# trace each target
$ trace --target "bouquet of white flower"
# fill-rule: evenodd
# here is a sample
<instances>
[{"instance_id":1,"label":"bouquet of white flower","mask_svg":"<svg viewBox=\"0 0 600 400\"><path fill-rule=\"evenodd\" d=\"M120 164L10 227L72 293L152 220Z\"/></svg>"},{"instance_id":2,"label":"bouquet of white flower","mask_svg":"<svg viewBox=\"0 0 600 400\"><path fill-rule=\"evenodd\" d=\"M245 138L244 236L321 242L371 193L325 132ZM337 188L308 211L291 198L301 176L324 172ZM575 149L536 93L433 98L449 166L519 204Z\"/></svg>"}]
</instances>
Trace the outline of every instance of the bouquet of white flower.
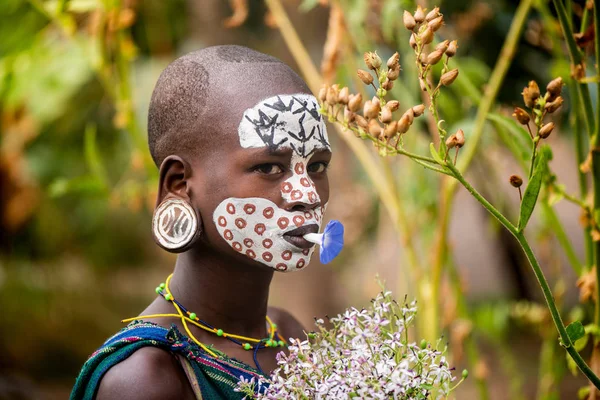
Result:
<instances>
[{"instance_id":1,"label":"bouquet of white flower","mask_svg":"<svg viewBox=\"0 0 600 400\"><path fill-rule=\"evenodd\" d=\"M293 340L288 355L282 352L278 356L279 367L274 371L270 379L240 381L237 390L245 394L247 399L344 399L353 398L376 399L444 399L458 384L451 388L451 383L455 379L444 355L446 348L440 346L440 340L435 346L423 340L418 344L409 341L408 329L413 322L417 311L416 302L400 305L391 296L391 292L383 292L376 297L368 309L349 308L344 314L330 319L331 329L325 328L323 320L316 320L317 331L308 334L307 340ZM466 369L459 384L467 377Z\"/></svg>"}]
</instances>

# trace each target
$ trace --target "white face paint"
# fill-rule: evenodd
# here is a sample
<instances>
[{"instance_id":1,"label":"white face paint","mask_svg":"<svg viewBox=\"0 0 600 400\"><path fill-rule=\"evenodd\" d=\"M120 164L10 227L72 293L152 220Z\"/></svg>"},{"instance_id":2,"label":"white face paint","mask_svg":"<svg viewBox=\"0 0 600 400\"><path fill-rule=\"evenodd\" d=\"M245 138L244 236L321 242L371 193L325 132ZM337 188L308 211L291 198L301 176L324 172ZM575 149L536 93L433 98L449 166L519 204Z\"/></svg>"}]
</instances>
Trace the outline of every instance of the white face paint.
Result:
<instances>
[{"instance_id":1,"label":"white face paint","mask_svg":"<svg viewBox=\"0 0 600 400\"><path fill-rule=\"evenodd\" d=\"M320 228L325 208L321 203L314 183L308 174L307 167L312 154L318 150L330 150L325 124L319 112L319 105L314 96L305 94L275 96L260 102L253 108L246 110L238 129L240 143L243 148L255 148L268 147L274 150L285 148L293 150L289 169L293 175L281 184L281 195L286 202L305 204L307 211L288 211L263 198L229 198L220 203L215 210L213 218L219 233L233 249L244 254L253 259L281 271L291 271L303 268L309 261L315 247L302 249L293 245L283 238L283 234L303 226L316 224Z\"/></svg>"}]
</instances>

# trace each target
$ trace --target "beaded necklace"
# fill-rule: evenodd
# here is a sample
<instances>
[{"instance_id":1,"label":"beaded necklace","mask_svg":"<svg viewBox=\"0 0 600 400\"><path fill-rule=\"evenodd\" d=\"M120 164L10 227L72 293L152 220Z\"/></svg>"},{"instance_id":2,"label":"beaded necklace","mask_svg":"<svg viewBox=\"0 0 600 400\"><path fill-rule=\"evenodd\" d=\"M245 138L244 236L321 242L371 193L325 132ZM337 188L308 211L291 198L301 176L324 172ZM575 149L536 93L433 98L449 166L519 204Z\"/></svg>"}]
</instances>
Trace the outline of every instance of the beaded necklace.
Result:
<instances>
[{"instance_id":1,"label":"beaded necklace","mask_svg":"<svg viewBox=\"0 0 600 400\"><path fill-rule=\"evenodd\" d=\"M204 330L229 340L241 346L243 349L248 351L253 350L253 359L259 371L264 374L257 360L257 354L258 350L269 347L282 347L287 346L287 342L277 331L277 325L266 315L266 320L269 325L269 337L261 339L253 338L227 333L220 329L214 327L197 317L197 314L188 310L178 301L174 297L169 288L169 284L172 277L172 274L167 277L165 282L156 287L155 291L167 301L171 302L178 314L156 314L139 316L122 320L123 323L129 322L140 319L147 319L163 317L171 317L180 318L182 324L188 335L196 344L213 357L218 358L218 355L210 348L199 341L191 332L187 324L188 322Z\"/></svg>"}]
</instances>

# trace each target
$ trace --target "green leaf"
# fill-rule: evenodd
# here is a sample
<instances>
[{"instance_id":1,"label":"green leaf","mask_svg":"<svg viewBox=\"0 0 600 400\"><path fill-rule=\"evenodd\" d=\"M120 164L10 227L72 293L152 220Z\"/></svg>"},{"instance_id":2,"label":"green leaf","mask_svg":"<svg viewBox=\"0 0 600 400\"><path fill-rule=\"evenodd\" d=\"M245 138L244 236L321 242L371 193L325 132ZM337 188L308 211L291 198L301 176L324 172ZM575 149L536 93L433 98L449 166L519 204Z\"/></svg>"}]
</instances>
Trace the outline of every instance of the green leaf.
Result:
<instances>
[{"instance_id":1,"label":"green leaf","mask_svg":"<svg viewBox=\"0 0 600 400\"><path fill-rule=\"evenodd\" d=\"M74 193L88 195L105 195L108 193L105 185L95 176L81 176L81 177L70 179L61 178L56 180L48 186L48 193L50 196L55 198L64 196L68 194Z\"/></svg>"},{"instance_id":2,"label":"green leaf","mask_svg":"<svg viewBox=\"0 0 600 400\"><path fill-rule=\"evenodd\" d=\"M432 156L437 163L441 165L445 165L445 162L443 161L435 148L435 146L433 142L431 143L430 144L430 152Z\"/></svg>"},{"instance_id":3,"label":"green leaf","mask_svg":"<svg viewBox=\"0 0 600 400\"><path fill-rule=\"evenodd\" d=\"M568 335L572 343L574 343L585 336L585 329L581 322L579 321L575 321L567 326L566 329Z\"/></svg>"},{"instance_id":4,"label":"green leaf","mask_svg":"<svg viewBox=\"0 0 600 400\"><path fill-rule=\"evenodd\" d=\"M538 151L538 155L536 159L536 164L533 175L530 180L525 191L521 204L519 221L518 224L518 231L521 232L526 226L534 210L542 183L542 178L547 167L546 165L547 161L547 152L542 148Z\"/></svg>"},{"instance_id":5,"label":"green leaf","mask_svg":"<svg viewBox=\"0 0 600 400\"><path fill-rule=\"evenodd\" d=\"M97 129L95 124L88 124L85 129L84 140L85 158L92 175L98 178L98 180L105 184L107 183L107 177L105 169L99 155L96 140L96 135Z\"/></svg>"}]
</instances>

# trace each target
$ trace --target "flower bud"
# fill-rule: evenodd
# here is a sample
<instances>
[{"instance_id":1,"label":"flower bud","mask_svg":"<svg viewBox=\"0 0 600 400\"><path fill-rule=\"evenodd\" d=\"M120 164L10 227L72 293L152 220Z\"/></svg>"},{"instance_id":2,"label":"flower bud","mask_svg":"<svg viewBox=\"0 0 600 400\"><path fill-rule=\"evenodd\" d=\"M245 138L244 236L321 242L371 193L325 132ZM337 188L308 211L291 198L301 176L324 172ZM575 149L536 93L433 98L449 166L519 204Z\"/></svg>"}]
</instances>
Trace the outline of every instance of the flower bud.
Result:
<instances>
[{"instance_id":1,"label":"flower bud","mask_svg":"<svg viewBox=\"0 0 600 400\"><path fill-rule=\"evenodd\" d=\"M380 118L382 123L387 124L391 122L392 120L392 112L388 107L384 106L381 111L381 118Z\"/></svg>"},{"instance_id":2,"label":"flower bud","mask_svg":"<svg viewBox=\"0 0 600 400\"><path fill-rule=\"evenodd\" d=\"M457 141L456 134L452 134L446 139L445 144L448 149L451 149L457 146Z\"/></svg>"},{"instance_id":3,"label":"flower bud","mask_svg":"<svg viewBox=\"0 0 600 400\"><path fill-rule=\"evenodd\" d=\"M426 26L428 27L421 33L421 40L422 44L428 44L432 41L434 36L433 34L434 32L430 26Z\"/></svg>"},{"instance_id":4,"label":"flower bud","mask_svg":"<svg viewBox=\"0 0 600 400\"><path fill-rule=\"evenodd\" d=\"M454 40L450 42L446 51L445 52L448 57L452 57L456 54L458 46L456 40Z\"/></svg>"},{"instance_id":5,"label":"flower bud","mask_svg":"<svg viewBox=\"0 0 600 400\"><path fill-rule=\"evenodd\" d=\"M391 70L395 70L393 69L399 68L399 54L400 53L396 52L388 59L387 63L387 67Z\"/></svg>"},{"instance_id":6,"label":"flower bud","mask_svg":"<svg viewBox=\"0 0 600 400\"><path fill-rule=\"evenodd\" d=\"M403 117L406 116L408 121L409 125L413 125L412 124L414 120L414 112L411 107L403 114Z\"/></svg>"},{"instance_id":7,"label":"flower bud","mask_svg":"<svg viewBox=\"0 0 600 400\"><path fill-rule=\"evenodd\" d=\"M323 85L319 91L318 96L318 98L320 101L322 103L326 101L327 87L326 85Z\"/></svg>"},{"instance_id":8,"label":"flower bud","mask_svg":"<svg viewBox=\"0 0 600 400\"><path fill-rule=\"evenodd\" d=\"M417 23L420 23L424 21L425 19L425 15L424 11L420 5L416 7L418 8L417 9L414 15L414 18Z\"/></svg>"},{"instance_id":9,"label":"flower bud","mask_svg":"<svg viewBox=\"0 0 600 400\"><path fill-rule=\"evenodd\" d=\"M405 10L403 16L403 21L405 28L412 31L415 27L416 23L415 19L411 13Z\"/></svg>"},{"instance_id":10,"label":"flower bud","mask_svg":"<svg viewBox=\"0 0 600 400\"><path fill-rule=\"evenodd\" d=\"M563 100L562 96L558 96L551 102L546 103L544 109L549 113L553 113L559 108L562 106L564 100Z\"/></svg>"},{"instance_id":11,"label":"flower bud","mask_svg":"<svg viewBox=\"0 0 600 400\"><path fill-rule=\"evenodd\" d=\"M562 78L558 77L549 82L546 88L547 92L551 94L549 95L553 98L560 95L562 90L563 82Z\"/></svg>"},{"instance_id":12,"label":"flower bud","mask_svg":"<svg viewBox=\"0 0 600 400\"><path fill-rule=\"evenodd\" d=\"M393 87L394 83L392 80L388 79L387 78L381 86L381 88L382 88L387 91L387 90L391 90Z\"/></svg>"},{"instance_id":13,"label":"flower bud","mask_svg":"<svg viewBox=\"0 0 600 400\"><path fill-rule=\"evenodd\" d=\"M512 115L517 119L519 123L523 125L527 125L530 121L530 115L524 109L517 107L516 107Z\"/></svg>"},{"instance_id":14,"label":"flower bud","mask_svg":"<svg viewBox=\"0 0 600 400\"><path fill-rule=\"evenodd\" d=\"M409 121L409 117L407 115L403 115L400 119L397 124L397 131L399 134L403 134L407 132L411 124Z\"/></svg>"},{"instance_id":15,"label":"flower bud","mask_svg":"<svg viewBox=\"0 0 600 400\"><path fill-rule=\"evenodd\" d=\"M443 52L445 52L447 49L449 45L450 41L448 40L444 40L444 41L439 43L435 48L435 50L440 50Z\"/></svg>"},{"instance_id":16,"label":"flower bud","mask_svg":"<svg viewBox=\"0 0 600 400\"><path fill-rule=\"evenodd\" d=\"M455 132L456 140L456 147L461 148L465 143L465 138L464 133L462 129L458 129L456 133Z\"/></svg>"},{"instance_id":17,"label":"flower bud","mask_svg":"<svg viewBox=\"0 0 600 400\"><path fill-rule=\"evenodd\" d=\"M345 108L344 111L344 120L348 122L352 122L355 120L356 114L347 108Z\"/></svg>"},{"instance_id":18,"label":"flower bud","mask_svg":"<svg viewBox=\"0 0 600 400\"><path fill-rule=\"evenodd\" d=\"M362 104L362 95L359 93L354 95L350 95L348 104L348 108L352 111L354 112L358 111Z\"/></svg>"},{"instance_id":19,"label":"flower bud","mask_svg":"<svg viewBox=\"0 0 600 400\"><path fill-rule=\"evenodd\" d=\"M417 47L417 45L415 33L412 33L409 40L409 45L412 47L410 48L416 49Z\"/></svg>"},{"instance_id":20,"label":"flower bud","mask_svg":"<svg viewBox=\"0 0 600 400\"><path fill-rule=\"evenodd\" d=\"M394 69L392 69L388 70L387 74L387 78L392 81L396 80L399 76L400 68L399 66Z\"/></svg>"},{"instance_id":21,"label":"flower bud","mask_svg":"<svg viewBox=\"0 0 600 400\"><path fill-rule=\"evenodd\" d=\"M384 129L384 136L389 139L389 138L394 136L395 135L397 131L397 127L398 123L397 121L391 121Z\"/></svg>"},{"instance_id":22,"label":"flower bud","mask_svg":"<svg viewBox=\"0 0 600 400\"><path fill-rule=\"evenodd\" d=\"M555 126L556 125L552 122L550 122L546 124L542 126L543 127L539 130L538 135L543 139L548 138L551 133Z\"/></svg>"},{"instance_id":23,"label":"flower bud","mask_svg":"<svg viewBox=\"0 0 600 400\"><path fill-rule=\"evenodd\" d=\"M369 69L374 70L378 69L381 65L382 61L380 57L378 56L376 52L368 52L364 53L364 61L366 65Z\"/></svg>"},{"instance_id":24,"label":"flower bud","mask_svg":"<svg viewBox=\"0 0 600 400\"><path fill-rule=\"evenodd\" d=\"M424 113L425 109L425 106L422 104L418 104L420 105L413 106L412 109L413 112L415 117L419 117L420 116Z\"/></svg>"},{"instance_id":25,"label":"flower bud","mask_svg":"<svg viewBox=\"0 0 600 400\"><path fill-rule=\"evenodd\" d=\"M441 28L444 24L444 21L443 16L440 16L428 22L428 27L431 28L432 31L435 32Z\"/></svg>"},{"instance_id":26,"label":"flower bud","mask_svg":"<svg viewBox=\"0 0 600 400\"><path fill-rule=\"evenodd\" d=\"M357 114L355 117L356 124L360 127L364 129L367 129L368 127L368 123L366 119L362 116Z\"/></svg>"},{"instance_id":27,"label":"flower bud","mask_svg":"<svg viewBox=\"0 0 600 400\"><path fill-rule=\"evenodd\" d=\"M338 102L339 90L339 86L337 85L333 85L327 89L326 100L330 105L334 105Z\"/></svg>"},{"instance_id":28,"label":"flower bud","mask_svg":"<svg viewBox=\"0 0 600 400\"><path fill-rule=\"evenodd\" d=\"M342 104L348 104L349 100L349 91L348 87L343 87L339 93L338 98L338 102Z\"/></svg>"},{"instance_id":29,"label":"flower bud","mask_svg":"<svg viewBox=\"0 0 600 400\"><path fill-rule=\"evenodd\" d=\"M357 69L357 74L360 79L364 84L369 85L373 83L373 76L367 71L360 69L358 71Z\"/></svg>"},{"instance_id":30,"label":"flower bud","mask_svg":"<svg viewBox=\"0 0 600 400\"><path fill-rule=\"evenodd\" d=\"M539 87L536 82L532 80L529 82L528 87L524 88L522 94L524 102L527 107L532 108L535 106L535 102L540 96L540 92Z\"/></svg>"},{"instance_id":31,"label":"flower bud","mask_svg":"<svg viewBox=\"0 0 600 400\"><path fill-rule=\"evenodd\" d=\"M447 86L448 86L453 83L453 82L456 78L457 77L459 72L458 69L452 69L442 75L440 81L442 85Z\"/></svg>"},{"instance_id":32,"label":"flower bud","mask_svg":"<svg viewBox=\"0 0 600 400\"><path fill-rule=\"evenodd\" d=\"M390 109L393 112L397 110L398 110L399 106L399 101L395 100L390 100L392 101L387 102L385 106L386 107Z\"/></svg>"},{"instance_id":33,"label":"flower bud","mask_svg":"<svg viewBox=\"0 0 600 400\"><path fill-rule=\"evenodd\" d=\"M432 65L434 65L438 63L441 59L444 54L444 51L440 50L436 50L431 53L427 56L427 64Z\"/></svg>"},{"instance_id":34,"label":"flower bud","mask_svg":"<svg viewBox=\"0 0 600 400\"><path fill-rule=\"evenodd\" d=\"M518 188L523 185L523 181L521 177L517 175L511 175L509 179L510 184L514 187L517 188Z\"/></svg>"},{"instance_id":35,"label":"flower bud","mask_svg":"<svg viewBox=\"0 0 600 400\"><path fill-rule=\"evenodd\" d=\"M382 128L379 123L376 119L371 119L368 124L368 130L369 134L375 137L379 137L382 131Z\"/></svg>"},{"instance_id":36,"label":"flower bud","mask_svg":"<svg viewBox=\"0 0 600 400\"><path fill-rule=\"evenodd\" d=\"M429 22L430 21L434 19L440 15L439 11L439 7L435 7L435 8L430 11L430 12L426 14L425 20Z\"/></svg>"}]
</instances>

